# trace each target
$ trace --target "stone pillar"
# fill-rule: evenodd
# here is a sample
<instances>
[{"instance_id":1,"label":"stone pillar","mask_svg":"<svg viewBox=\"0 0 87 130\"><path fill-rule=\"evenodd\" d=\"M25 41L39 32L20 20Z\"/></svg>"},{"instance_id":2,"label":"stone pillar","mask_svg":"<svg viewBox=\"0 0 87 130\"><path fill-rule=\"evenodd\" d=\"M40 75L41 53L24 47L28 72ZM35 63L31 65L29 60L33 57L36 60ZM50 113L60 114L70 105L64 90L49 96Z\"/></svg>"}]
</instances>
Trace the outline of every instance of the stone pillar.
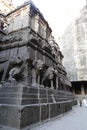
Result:
<instances>
[{"instance_id":1,"label":"stone pillar","mask_svg":"<svg viewBox=\"0 0 87 130\"><path fill-rule=\"evenodd\" d=\"M32 83L32 73L31 62L28 66L28 84L31 85Z\"/></svg>"},{"instance_id":2,"label":"stone pillar","mask_svg":"<svg viewBox=\"0 0 87 130\"><path fill-rule=\"evenodd\" d=\"M5 66L3 65L4 66L4 70L1 81L3 81L1 82L5 81L7 74L10 63L9 61L8 61Z\"/></svg>"},{"instance_id":3,"label":"stone pillar","mask_svg":"<svg viewBox=\"0 0 87 130\"><path fill-rule=\"evenodd\" d=\"M59 86L58 85L58 76L56 76L56 87L57 91Z\"/></svg>"},{"instance_id":4,"label":"stone pillar","mask_svg":"<svg viewBox=\"0 0 87 130\"><path fill-rule=\"evenodd\" d=\"M39 28L39 21L38 23L39 19L39 16L37 14L35 17L35 31L38 32Z\"/></svg>"},{"instance_id":5,"label":"stone pillar","mask_svg":"<svg viewBox=\"0 0 87 130\"><path fill-rule=\"evenodd\" d=\"M40 75L38 75L37 82L37 84L40 84Z\"/></svg>"},{"instance_id":6,"label":"stone pillar","mask_svg":"<svg viewBox=\"0 0 87 130\"><path fill-rule=\"evenodd\" d=\"M35 60L37 60L37 49L35 51ZM37 46L35 47L37 48Z\"/></svg>"},{"instance_id":7,"label":"stone pillar","mask_svg":"<svg viewBox=\"0 0 87 130\"><path fill-rule=\"evenodd\" d=\"M43 50L43 54L44 52L43 57L43 62L45 65L45 50Z\"/></svg>"},{"instance_id":8,"label":"stone pillar","mask_svg":"<svg viewBox=\"0 0 87 130\"><path fill-rule=\"evenodd\" d=\"M51 80L51 89L54 89L53 84L53 80Z\"/></svg>"},{"instance_id":9,"label":"stone pillar","mask_svg":"<svg viewBox=\"0 0 87 130\"><path fill-rule=\"evenodd\" d=\"M72 87L72 93L75 94L75 89L76 88Z\"/></svg>"},{"instance_id":10,"label":"stone pillar","mask_svg":"<svg viewBox=\"0 0 87 130\"><path fill-rule=\"evenodd\" d=\"M27 86L28 84L28 61L27 63L24 61L25 62L23 66L23 70L22 68L23 72L23 74L24 78L23 76L23 81Z\"/></svg>"},{"instance_id":11,"label":"stone pillar","mask_svg":"<svg viewBox=\"0 0 87 130\"><path fill-rule=\"evenodd\" d=\"M84 89L84 85L82 83L81 86L81 94L84 95L85 93Z\"/></svg>"},{"instance_id":12,"label":"stone pillar","mask_svg":"<svg viewBox=\"0 0 87 130\"><path fill-rule=\"evenodd\" d=\"M35 69L32 69L32 86L36 86L36 74Z\"/></svg>"}]
</instances>

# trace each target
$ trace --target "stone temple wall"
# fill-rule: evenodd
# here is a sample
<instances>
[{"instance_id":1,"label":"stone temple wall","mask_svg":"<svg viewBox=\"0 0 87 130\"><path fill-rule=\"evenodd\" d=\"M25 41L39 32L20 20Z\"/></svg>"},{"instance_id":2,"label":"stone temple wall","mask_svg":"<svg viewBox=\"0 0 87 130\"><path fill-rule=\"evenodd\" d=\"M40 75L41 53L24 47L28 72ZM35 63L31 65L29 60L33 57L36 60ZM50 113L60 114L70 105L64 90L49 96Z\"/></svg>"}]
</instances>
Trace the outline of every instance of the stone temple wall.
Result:
<instances>
[{"instance_id":1,"label":"stone temple wall","mask_svg":"<svg viewBox=\"0 0 87 130\"><path fill-rule=\"evenodd\" d=\"M14 23L13 25L16 25L14 30L13 30L9 33L4 33L4 32L3 28L0 32L0 38L1 36L0 43L0 128L2 129L9 127L8 129L11 130L14 128L20 130L27 127L29 128L31 124L32 125L36 123L40 123L43 121L45 121L57 116L70 110L71 110L73 105L76 105L76 101L75 97L70 91L71 84L67 77L67 74L65 69L62 63L63 56L54 38L51 34L52 31L47 22L44 18L42 14L40 12L35 6L32 2L30 7L29 5L29 9L31 6L31 12L32 13L28 12L29 14L27 18L31 18L30 21L29 26L25 23L26 27L17 28L19 29L15 30L19 24L14 24L19 22L17 19L13 19ZM27 6L29 4L30 6L30 3L26 3L8 14L5 18L9 19L9 25L11 20L10 16L15 15L21 14L23 8ZM24 24L24 19L20 22ZM11 24L12 26L12 21Z\"/></svg>"},{"instance_id":2,"label":"stone temple wall","mask_svg":"<svg viewBox=\"0 0 87 130\"><path fill-rule=\"evenodd\" d=\"M2 83L6 81L7 83L9 80L9 78L11 74L13 75L15 74L10 73L12 72L14 68L16 72L16 68L19 68L23 66L23 62L25 65L23 75L27 75L26 77L33 76L31 75L34 65L33 61L37 61L36 63L39 61L39 62L43 62L43 66L41 74L41 78L40 85L43 79L44 74L48 72L45 71L48 71L52 69L53 73L53 76L51 77L57 77L57 81L53 81L57 83L57 86L57 87L60 86L58 89L68 89L70 85L70 84L67 78L65 69L61 63L61 54L58 46L58 52L55 53L55 51L53 52L50 44L44 40L39 37L39 34L37 37L37 35L32 29L31 33L29 28L25 28L27 29L20 30L4 36L4 38L0 46L1 51L0 52L0 67L1 65L0 73L1 75L0 80ZM28 70L30 69L29 73L26 74L26 70L28 69ZM23 76L21 77L23 78L25 77ZM17 80L16 78L13 79ZM58 54L58 55L55 54L59 53ZM19 75L15 75L16 76L18 76ZM56 86L56 85L54 82L55 86ZM34 64L36 65L38 64ZM13 78L14 76L12 77Z\"/></svg>"},{"instance_id":3,"label":"stone temple wall","mask_svg":"<svg viewBox=\"0 0 87 130\"><path fill-rule=\"evenodd\" d=\"M70 93L69 89L71 85L66 76L66 72L62 64L56 60L55 61L55 56L52 52L51 48L47 42L44 43L42 39L38 39L35 35L36 35L36 33L32 31L30 34L30 28L27 28L13 33L6 36L4 36L4 40L3 40L1 45L0 46L0 99L0 124L2 129L5 125L5 127L9 127L9 130L13 128L20 130L23 128L29 127L34 124L39 123L43 121L50 120L50 119L68 111L72 109L72 106L76 104L76 100L73 94L71 93ZM44 47L41 45L45 44ZM61 52L60 54L59 52L60 56L61 58Z\"/></svg>"},{"instance_id":4,"label":"stone temple wall","mask_svg":"<svg viewBox=\"0 0 87 130\"><path fill-rule=\"evenodd\" d=\"M75 35L75 23L71 23L67 28L61 38L61 42L58 44L62 44L62 46L61 50L64 56L63 63L66 69L67 73L67 75L70 81L76 81L77 79L77 70L75 60L75 58L74 53L75 55L74 49Z\"/></svg>"},{"instance_id":5,"label":"stone temple wall","mask_svg":"<svg viewBox=\"0 0 87 130\"><path fill-rule=\"evenodd\" d=\"M65 32L61 39L61 43L63 47L62 46L62 50L64 57L64 65L66 68L68 77L70 80L71 81L87 81L87 54L86 49L87 51L87 34L86 36L87 30L87 23L86 18L87 6L82 9L80 18L76 19L74 22L67 27Z\"/></svg>"}]
</instances>

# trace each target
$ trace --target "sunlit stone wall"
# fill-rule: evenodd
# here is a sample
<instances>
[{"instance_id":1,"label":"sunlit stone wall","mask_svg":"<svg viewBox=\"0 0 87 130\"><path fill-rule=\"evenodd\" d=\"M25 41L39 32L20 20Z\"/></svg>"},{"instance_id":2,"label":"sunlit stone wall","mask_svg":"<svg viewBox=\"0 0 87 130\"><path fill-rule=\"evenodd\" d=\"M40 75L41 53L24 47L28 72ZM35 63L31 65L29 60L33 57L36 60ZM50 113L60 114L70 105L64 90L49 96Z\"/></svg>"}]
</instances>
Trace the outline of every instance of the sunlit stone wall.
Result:
<instances>
[{"instance_id":1,"label":"sunlit stone wall","mask_svg":"<svg viewBox=\"0 0 87 130\"><path fill-rule=\"evenodd\" d=\"M61 49L63 53L64 57L64 66L65 66L68 73L68 78L72 81L87 81L87 7L85 6L81 11L81 16L68 26L67 27L64 33L60 39L60 44L62 44L62 48Z\"/></svg>"}]
</instances>

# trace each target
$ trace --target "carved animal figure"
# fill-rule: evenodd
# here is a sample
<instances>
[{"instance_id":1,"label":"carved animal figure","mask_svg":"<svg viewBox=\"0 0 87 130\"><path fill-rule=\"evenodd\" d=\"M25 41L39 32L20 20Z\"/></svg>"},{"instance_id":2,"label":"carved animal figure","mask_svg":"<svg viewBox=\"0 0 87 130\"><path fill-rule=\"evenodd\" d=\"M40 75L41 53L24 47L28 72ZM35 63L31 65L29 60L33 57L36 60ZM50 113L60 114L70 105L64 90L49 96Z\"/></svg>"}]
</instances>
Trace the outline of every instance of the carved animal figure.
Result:
<instances>
[{"instance_id":1,"label":"carved animal figure","mask_svg":"<svg viewBox=\"0 0 87 130\"><path fill-rule=\"evenodd\" d=\"M32 64L33 65L32 74L32 86L35 86L36 84L40 84L41 76L42 71L44 66L43 61L39 60L34 60Z\"/></svg>"},{"instance_id":2,"label":"carved animal figure","mask_svg":"<svg viewBox=\"0 0 87 130\"><path fill-rule=\"evenodd\" d=\"M8 75L11 68L13 68L13 66L14 66L18 64L18 65L22 64L22 59L21 61L20 57L12 57L11 59L4 62L0 64L0 73L2 74L0 78L2 82L5 81Z\"/></svg>"},{"instance_id":3,"label":"carved animal figure","mask_svg":"<svg viewBox=\"0 0 87 130\"><path fill-rule=\"evenodd\" d=\"M25 59L21 57L20 59L21 63L20 65L19 63L15 64L15 65L9 72L9 78L8 79L10 82L19 80L19 79L23 78L24 74L23 76L23 72L25 68L26 63Z\"/></svg>"},{"instance_id":4,"label":"carved animal figure","mask_svg":"<svg viewBox=\"0 0 87 130\"><path fill-rule=\"evenodd\" d=\"M42 84L46 84L44 85L48 86L48 82L50 81L50 86L53 90L54 86L54 82L53 84L54 77L57 78L57 80L55 80L56 82L56 87L58 87L58 82L57 73L58 73L57 70L56 70L52 67L48 67L48 68L45 72L42 80Z\"/></svg>"}]
</instances>

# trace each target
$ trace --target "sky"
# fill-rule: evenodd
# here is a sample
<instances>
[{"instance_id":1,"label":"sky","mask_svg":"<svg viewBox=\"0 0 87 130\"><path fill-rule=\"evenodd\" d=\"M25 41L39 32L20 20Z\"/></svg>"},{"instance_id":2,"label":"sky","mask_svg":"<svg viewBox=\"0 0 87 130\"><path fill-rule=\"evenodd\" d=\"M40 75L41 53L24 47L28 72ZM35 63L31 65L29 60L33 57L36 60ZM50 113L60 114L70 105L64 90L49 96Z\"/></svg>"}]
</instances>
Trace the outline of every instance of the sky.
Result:
<instances>
[{"instance_id":1,"label":"sky","mask_svg":"<svg viewBox=\"0 0 87 130\"><path fill-rule=\"evenodd\" d=\"M68 24L74 21L75 18L79 17L80 13L79 13L82 8L86 5L86 0L32 0L34 3L39 9L42 13L49 24L49 25L52 29L53 33L52 33L56 40L57 42L59 35L60 37L63 33ZM28 0L12 0L15 5L16 6L20 5L26 1Z\"/></svg>"}]
</instances>

